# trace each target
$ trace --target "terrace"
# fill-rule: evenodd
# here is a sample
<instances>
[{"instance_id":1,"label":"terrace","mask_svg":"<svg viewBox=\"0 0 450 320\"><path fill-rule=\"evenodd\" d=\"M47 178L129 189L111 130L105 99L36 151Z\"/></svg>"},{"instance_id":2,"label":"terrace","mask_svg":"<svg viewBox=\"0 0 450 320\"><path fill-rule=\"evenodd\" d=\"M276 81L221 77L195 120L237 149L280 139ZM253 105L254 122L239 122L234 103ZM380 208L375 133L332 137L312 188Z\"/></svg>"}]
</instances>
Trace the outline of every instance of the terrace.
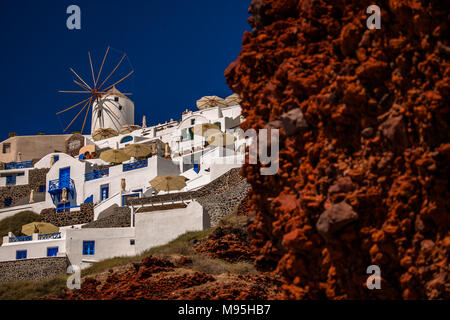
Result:
<instances>
[{"instance_id":1,"label":"terrace","mask_svg":"<svg viewBox=\"0 0 450 320\"><path fill-rule=\"evenodd\" d=\"M28 241L39 240L47 240L60 239L62 238L61 233L62 232L56 232L58 233L39 234L35 234L31 236L10 237L9 236L8 241L10 243L26 242Z\"/></svg>"},{"instance_id":2,"label":"terrace","mask_svg":"<svg viewBox=\"0 0 450 320\"><path fill-rule=\"evenodd\" d=\"M148 167L148 159L143 160L130 163L127 163L123 164L123 172L125 172L142 168Z\"/></svg>"},{"instance_id":3,"label":"terrace","mask_svg":"<svg viewBox=\"0 0 450 320\"><path fill-rule=\"evenodd\" d=\"M107 169L98 170L90 172L85 174L85 182L90 181L106 177L110 176L109 175L109 168L105 168Z\"/></svg>"},{"instance_id":4,"label":"terrace","mask_svg":"<svg viewBox=\"0 0 450 320\"><path fill-rule=\"evenodd\" d=\"M5 170L20 169L32 168L32 161L26 161L22 162L16 162L6 163L5 166Z\"/></svg>"}]
</instances>

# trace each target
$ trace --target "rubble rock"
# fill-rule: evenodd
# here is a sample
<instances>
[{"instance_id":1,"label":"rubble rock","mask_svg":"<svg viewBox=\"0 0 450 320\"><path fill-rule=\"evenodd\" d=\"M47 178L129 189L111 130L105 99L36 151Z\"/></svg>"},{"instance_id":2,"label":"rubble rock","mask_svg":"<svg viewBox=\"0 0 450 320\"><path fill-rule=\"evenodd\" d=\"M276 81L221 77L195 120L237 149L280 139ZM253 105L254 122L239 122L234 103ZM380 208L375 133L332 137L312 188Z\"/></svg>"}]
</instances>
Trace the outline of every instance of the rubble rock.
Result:
<instances>
[{"instance_id":1,"label":"rubble rock","mask_svg":"<svg viewBox=\"0 0 450 320\"><path fill-rule=\"evenodd\" d=\"M321 214L317 222L316 227L318 231L324 238L328 238L332 236L332 234L338 231L348 224L357 220L359 215L355 212L354 212L351 206L344 202L339 202L341 203L335 204Z\"/></svg>"}]
</instances>

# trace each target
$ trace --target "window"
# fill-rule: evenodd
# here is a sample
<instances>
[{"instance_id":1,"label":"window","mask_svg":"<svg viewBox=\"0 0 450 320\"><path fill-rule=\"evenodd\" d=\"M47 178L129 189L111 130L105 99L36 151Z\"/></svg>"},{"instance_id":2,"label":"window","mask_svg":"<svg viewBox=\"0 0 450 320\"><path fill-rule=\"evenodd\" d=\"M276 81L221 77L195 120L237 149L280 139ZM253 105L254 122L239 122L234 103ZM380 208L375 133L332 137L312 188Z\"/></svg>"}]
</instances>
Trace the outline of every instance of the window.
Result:
<instances>
[{"instance_id":1,"label":"window","mask_svg":"<svg viewBox=\"0 0 450 320\"><path fill-rule=\"evenodd\" d=\"M95 241L83 241L83 255L95 255Z\"/></svg>"},{"instance_id":2,"label":"window","mask_svg":"<svg viewBox=\"0 0 450 320\"><path fill-rule=\"evenodd\" d=\"M59 155L54 155L54 163L56 163L59 159Z\"/></svg>"},{"instance_id":3,"label":"window","mask_svg":"<svg viewBox=\"0 0 450 320\"><path fill-rule=\"evenodd\" d=\"M47 250L47 257L53 257L57 256L58 252L58 247L48 247Z\"/></svg>"},{"instance_id":4,"label":"window","mask_svg":"<svg viewBox=\"0 0 450 320\"><path fill-rule=\"evenodd\" d=\"M114 101L117 102L119 101L119 97L114 97Z\"/></svg>"},{"instance_id":5,"label":"window","mask_svg":"<svg viewBox=\"0 0 450 320\"><path fill-rule=\"evenodd\" d=\"M6 179L6 185L8 186L12 185L16 185L16 176L7 176Z\"/></svg>"},{"instance_id":6,"label":"window","mask_svg":"<svg viewBox=\"0 0 450 320\"><path fill-rule=\"evenodd\" d=\"M4 206L6 207L10 207L12 204L12 199L10 198L6 198L4 201Z\"/></svg>"},{"instance_id":7,"label":"window","mask_svg":"<svg viewBox=\"0 0 450 320\"><path fill-rule=\"evenodd\" d=\"M194 125L195 123L195 119L191 119L191 125Z\"/></svg>"},{"instance_id":8,"label":"window","mask_svg":"<svg viewBox=\"0 0 450 320\"><path fill-rule=\"evenodd\" d=\"M10 143L4 143L3 146L3 153L10 153L11 147Z\"/></svg>"},{"instance_id":9,"label":"window","mask_svg":"<svg viewBox=\"0 0 450 320\"><path fill-rule=\"evenodd\" d=\"M46 186L44 185L39 186L39 190L38 188L39 192L43 193L41 192L46 192Z\"/></svg>"},{"instance_id":10,"label":"window","mask_svg":"<svg viewBox=\"0 0 450 320\"><path fill-rule=\"evenodd\" d=\"M108 199L109 195L109 185L105 185L101 186L100 196L101 200L102 201Z\"/></svg>"},{"instance_id":11,"label":"window","mask_svg":"<svg viewBox=\"0 0 450 320\"><path fill-rule=\"evenodd\" d=\"M122 106L120 104L118 107L119 110L122 110Z\"/></svg>"},{"instance_id":12,"label":"window","mask_svg":"<svg viewBox=\"0 0 450 320\"><path fill-rule=\"evenodd\" d=\"M120 143L124 143L128 142L133 141L133 137L131 136L126 136L128 137L124 137L120 142Z\"/></svg>"},{"instance_id":13,"label":"window","mask_svg":"<svg viewBox=\"0 0 450 320\"><path fill-rule=\"evenodd\" d=\"M130 239L130 245L135 245L135 239Z\"/></svg>"},{"instance_id":14,"label":"window","mask_svg":"<svg viewBox=\"0 0 450 320\"><path fill-rule=\"evenodd\" d=\"M187 129L182 129L181 132L181 140L184 141L188 139L187 136Z\"/></svg>"},{"instance_id":15,"label":"window","mask_svg":"<svg viewBox=\"0 0 450 320\"><path fill-rule=\"evenodd\" d=\"M16 251L16 259L18 260L22 259L26 259L27 257L27 250L20 250Z\"/></svg>"}]
</instances>

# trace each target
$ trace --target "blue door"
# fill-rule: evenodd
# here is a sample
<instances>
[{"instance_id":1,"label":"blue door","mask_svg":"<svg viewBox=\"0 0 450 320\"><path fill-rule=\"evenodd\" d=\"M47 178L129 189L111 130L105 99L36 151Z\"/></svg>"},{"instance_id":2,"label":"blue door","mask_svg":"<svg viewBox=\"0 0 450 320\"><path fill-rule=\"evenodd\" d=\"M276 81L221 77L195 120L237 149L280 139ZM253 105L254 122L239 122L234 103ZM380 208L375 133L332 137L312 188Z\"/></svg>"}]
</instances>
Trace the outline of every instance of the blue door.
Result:
<instances>
[{"instance_id":1,"label":"blue door","mask_svg":"<svg viewBox=\"0 0 450 320\"><path fill-rule=\"evenodd\" d=\"M62 181L64 178L65 180L69 180L70 178L70 167L65 167L67 168L61 168L60 170L59 177Z\"/></svg>"},{"instance_id":2,"label":"blue door","mask_svg":"<svg viewBox=\"0 0 450 320\"><path fill-rule=\"evenodd\" d=\"M102 186L101 189L101 201L108 199L109 195L109 186Z\"/></svg>"}]
</instances>

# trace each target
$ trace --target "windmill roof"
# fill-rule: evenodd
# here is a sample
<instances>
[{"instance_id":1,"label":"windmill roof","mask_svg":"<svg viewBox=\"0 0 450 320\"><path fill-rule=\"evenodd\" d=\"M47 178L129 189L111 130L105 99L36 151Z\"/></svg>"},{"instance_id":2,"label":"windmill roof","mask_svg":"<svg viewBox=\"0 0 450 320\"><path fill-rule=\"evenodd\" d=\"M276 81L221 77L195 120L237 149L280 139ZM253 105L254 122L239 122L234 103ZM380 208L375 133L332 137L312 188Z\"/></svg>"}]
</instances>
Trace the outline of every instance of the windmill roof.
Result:
<instances>
[{"instance_id":1,"label":"windmill roof","mask_svg":"<svg viewBox=\"0 0 450 320\"><path fill-rule=\"evenodd\" d=\"M105 95L112 95L119 96L123 98L125 98L131 100L128 97L121 92L114 86L112 88L105 93Z\"/></svg>"}]
</instances>

